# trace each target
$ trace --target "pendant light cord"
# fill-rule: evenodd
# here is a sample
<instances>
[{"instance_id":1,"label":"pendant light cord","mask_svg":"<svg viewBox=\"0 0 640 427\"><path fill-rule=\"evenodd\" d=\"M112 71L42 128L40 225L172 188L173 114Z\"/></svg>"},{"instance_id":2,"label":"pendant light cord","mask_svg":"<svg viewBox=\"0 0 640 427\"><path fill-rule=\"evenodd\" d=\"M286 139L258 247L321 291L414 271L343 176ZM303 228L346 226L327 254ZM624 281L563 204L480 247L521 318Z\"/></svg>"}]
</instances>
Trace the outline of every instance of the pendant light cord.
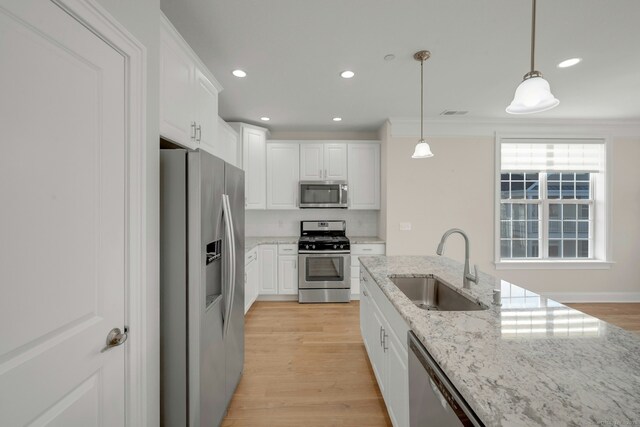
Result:
<instances>
[{"instance_id":1,"label":"pendant light cord","mask_svg":"<svg viewBox=\"0 0 640 427\"><path fill-rule=\"evenodd\" d=\"M424 141L423 134L423 121L424 115L423 111L424 107L424 102L423 100L424 96L423 71L424 63L424 59L422 59L421 62L421 135L420 142Z\"/></svg>"},{"instance_id":2,"label":"pendant light cord","mask_svg":"<svg viewBox=\"0 0 640 427\"><path fill-rule=\"evenodd\" d=\"M533 72L535 69L534 65L535 45L535 41L536 19L536 0L532 0L532 20L531 43L531 71Z\"/></svg>"}]
</instances>

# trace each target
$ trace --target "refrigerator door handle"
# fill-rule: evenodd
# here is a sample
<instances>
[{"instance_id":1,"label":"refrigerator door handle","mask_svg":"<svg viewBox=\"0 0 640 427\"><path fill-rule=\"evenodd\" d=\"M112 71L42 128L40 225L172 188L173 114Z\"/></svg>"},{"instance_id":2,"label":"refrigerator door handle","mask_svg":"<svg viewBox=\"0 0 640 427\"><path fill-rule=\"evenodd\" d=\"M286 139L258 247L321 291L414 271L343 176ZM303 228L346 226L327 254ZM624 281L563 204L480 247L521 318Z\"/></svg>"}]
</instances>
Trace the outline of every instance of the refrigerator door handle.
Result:
<instances>
[{"instance_id":1,"label":"refrigerator door handle","mask_svg":"<svg viewBox=\"0 0 640 427\"><path fill-rule=\"evenodd\" d=\"M236 277L236 259L237 261L236 246L234 220L228 195L225 195L227 205L228 217L230 225L231 237L230 236L231 248L231 271L232 273L230 282L231 294L231 303L229 313L230 315L233 308L233 304L235 299Z\"/></svg>"},{"instance_id":2,"label":"refrigerator door handle","mask_svg":"<svg viewBox=\"0 0 640 427\"><path fill-rule=\"evenodd\" d=\"M235 264L233 263L234 255L233 244L232 224L230 214L230 209L228 203L228 195L223 194L222 199L223 215L225 223L225 233L228 243L229 253L230 253L226 259L229 271L227 275L229 282L225 291L224 300L225 304L224 317L223 338L226 336L230 322L230 319L232 304L235 273Z\"/></svg>"}]
</instances>

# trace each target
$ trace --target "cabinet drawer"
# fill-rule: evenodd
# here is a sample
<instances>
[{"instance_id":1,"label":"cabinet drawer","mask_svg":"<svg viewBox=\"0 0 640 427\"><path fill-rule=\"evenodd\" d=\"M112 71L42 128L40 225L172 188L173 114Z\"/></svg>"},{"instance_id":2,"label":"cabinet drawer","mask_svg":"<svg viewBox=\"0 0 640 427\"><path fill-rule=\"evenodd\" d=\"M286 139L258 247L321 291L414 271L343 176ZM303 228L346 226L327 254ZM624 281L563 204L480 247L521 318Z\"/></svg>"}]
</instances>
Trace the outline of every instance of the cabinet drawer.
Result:
<instances>
[{"instance_id":1,"label":"cabinet drawer","mask_svg":"<svg viewBox=\"0 0 640 427\"><path fill-rule=\"evenodd\" d=\"M298 249L297 244L279 244L278 247L278 254L281 255L297 255L298 251Z\"/></svg>"},{"instance_id":2,"label":"cabinet drawer","mask_svg":"<svg viewBox=\"0 0 640 427\"><path fill-rule=\"evenodd\" d=\"M246 253L245 258L245 265L257 260L258 254L257 248L255 248Z\"/></svg>"},{"instance_id":3,"label":"cabinet drawer","mask_svg":"<svg viewBox=\"0 0 640 427\"><path fill-rule=\"evenodd\" d=\"M354 244L350 246L352 255L364 255L362 256L371 255L385 255L385 244Z\"/></svg>"}]
</instances>

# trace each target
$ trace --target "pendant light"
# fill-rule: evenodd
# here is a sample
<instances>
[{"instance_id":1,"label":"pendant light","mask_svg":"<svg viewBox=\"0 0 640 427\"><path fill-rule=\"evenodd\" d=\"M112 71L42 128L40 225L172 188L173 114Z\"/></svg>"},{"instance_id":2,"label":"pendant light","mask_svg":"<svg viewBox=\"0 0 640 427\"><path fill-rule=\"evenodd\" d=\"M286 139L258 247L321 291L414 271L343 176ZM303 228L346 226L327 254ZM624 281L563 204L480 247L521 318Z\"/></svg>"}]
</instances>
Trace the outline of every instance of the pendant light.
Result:
<instances>
[{"instance_id":1,"label":"pendant light","mask_svg":"<svg viewBox=\"0 0 640 427\"><path fill-rule=\"evenodd\" d=\"M545 111L554 108L559 104L559 100L554 97L550 90L550 85L543 77L541 72L535 70L534 66L535 46L536 6L536 0L532 0L531 60L531 71L524 75L524 80L517 88L513 100L510 105L506 108L506 112L512 114L527 114Z\"/></svg>"},{"instance_id":2,"label":"pendant light","mask_svg":"<svg viewBox=\"0 0 640 427\"><path fill-rule=\"evenodd\" d=\"M414 59L421 62L421 130L420 139L418 143L415 148L412 158L426 158L433 157L429 144L425 140L423 135L424 107L424 82L423 73L424 63L430 56L430 52L425 50L418 52L414 54Z\"/></svg>"}]
</instances>

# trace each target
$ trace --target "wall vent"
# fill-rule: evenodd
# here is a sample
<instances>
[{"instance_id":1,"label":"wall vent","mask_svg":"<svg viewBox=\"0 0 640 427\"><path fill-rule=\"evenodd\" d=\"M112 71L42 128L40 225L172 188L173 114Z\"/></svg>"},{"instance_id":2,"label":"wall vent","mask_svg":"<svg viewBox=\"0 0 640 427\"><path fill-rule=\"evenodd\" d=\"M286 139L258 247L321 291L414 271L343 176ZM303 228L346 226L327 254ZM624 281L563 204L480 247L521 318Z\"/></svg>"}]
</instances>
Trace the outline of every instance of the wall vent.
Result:
<instances>
[{"instance_id":1,"label":"wall vent","mask_svg":"<svg viewBox=\"0 0 640 427\"><path fill-rule=\"evenodd\" d=\"M467 114L468 112L469 111L453 110L445 110L441 112L440 115L446 116L463 115Z\"/></svg>"}]
</instances>

